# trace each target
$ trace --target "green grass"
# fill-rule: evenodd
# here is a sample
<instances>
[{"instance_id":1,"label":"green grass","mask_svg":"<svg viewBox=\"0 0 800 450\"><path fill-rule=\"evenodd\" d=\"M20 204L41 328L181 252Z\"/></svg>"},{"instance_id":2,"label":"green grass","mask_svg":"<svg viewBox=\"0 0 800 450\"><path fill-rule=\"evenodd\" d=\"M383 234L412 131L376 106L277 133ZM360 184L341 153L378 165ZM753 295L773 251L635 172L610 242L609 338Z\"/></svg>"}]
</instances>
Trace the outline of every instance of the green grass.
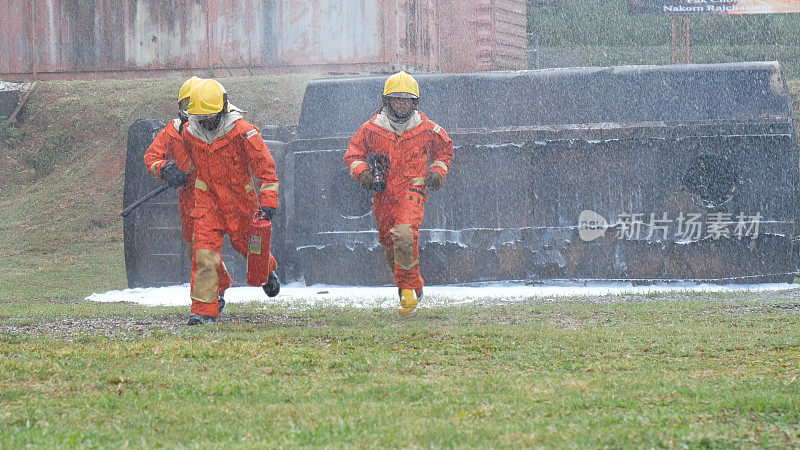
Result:
<instances>
[{"instance_id":1,"label":"green grass","mask_svg":"<svg viewBox=\"0 0 800 450\"><path fill-rule=\"evenodd\" d=\"M675 302L644 302L610 305L572 302L499 307L423 309L413 320L399 321L390 310L325 309L304 311L264 308L259 304L231 305L229 321L221 326L185 328L183 308L153 308L85 303L17 302L1 304L0 348L0 446L164 447L293 447L297 446L410 447L731 447L800 445L800 314L754 304L796 302L796 294L741 295L677 298ZM65 323L91 323L100 319L150 323L148 330L101 335L95 333L59 334ZM45 323L46 333L9 332L7 327Z\"/></svg>"},{"instance_id":2,"label":"green grass","mask_svg":"<svg viewBox=\"0 0 800 450\"><path fill-rule=\"evenodd\" d=\"M536 68L537 46L539 67L599 66L635 64L669 64L671 60L671 16L631 16L628 12L628 2L624 0L528 0L528 40L530 53L529 64ZM800 50L795 37L800 34L800 14L770 14L729 16L718 15L692 16L690 20L691 61L695 63L708 63L774 60L781 62L784 74L792 78L800 75Z\"/></svg>"}]
</instances>

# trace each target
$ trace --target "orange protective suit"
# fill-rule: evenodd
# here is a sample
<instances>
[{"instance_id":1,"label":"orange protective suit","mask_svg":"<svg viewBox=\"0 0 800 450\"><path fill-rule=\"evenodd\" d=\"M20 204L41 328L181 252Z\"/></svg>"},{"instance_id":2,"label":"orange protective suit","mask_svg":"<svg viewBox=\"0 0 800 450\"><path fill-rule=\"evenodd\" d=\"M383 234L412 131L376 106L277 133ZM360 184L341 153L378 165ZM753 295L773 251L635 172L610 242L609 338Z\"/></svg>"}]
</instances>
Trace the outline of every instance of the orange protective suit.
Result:
<instances>
[{"instance_id":1,"label":"orange protective suit","mask_svg":"<svg viewBox=\"0 0 800 450\"><path fill-rule=\"evenodd\" d=\"M184 146L196 169L196 178L194 183L195 205L192 215L195 219L194 241L195 241L191 283L192 313L218 318L218 301L217 294L219 282L216 270L221 263L221 250L224 234L228 234L234 249L246 257L248 252L250 221L260 206L277 208L278 202L278 179L275 173L275 163L257 128L240 118L231 124L232 128L228 132L209 143L193 135L191 126L185 129L183 135ZM278 267L274 257L270 255L270 273ZM258 194L252 177L258 178Z\"/></svg>"},{"instance_id":2,"label":"orange protective suit","mask_svg":"<svg viewBox=\"0 0 800 450\"><path fill-rule=\"evenodd\" d=\"M179 208L179 215L181 220L183 237L189 259L193 259L193 247L194 219L191 215L194 205L194 186L196 174L192 167L190 159L184 148L182 137L178 130L181 125L180 119L174 119L158 134L144 155L144 162L148 170L153 176L161 178L160 169L170 160L174 160L179 170L189 173L188 182L186 186L178 188ZM219 294L231 286L233 281L222 263L218 269L219 287Z\"/></svg>"},{"instance_id":3,"label":"orange protective suit","mask_svg":"<svg viewBox=\"0 0 800 450\"><path fill-rule=\"evenodd\" d=\"M384 250L387 260L393 268L396 285L401 289L413 289L419 293L425 284L420 274L419 255L419 228L423 219L427 192L425 181L426 173L436 171L445 179L453 156L453 144L445 130L419 112L417 118L412 118L408 128L399 137L386 121L385 116L377 115L360 127L350 142L344 160L352 177L357 180L362 172L368 168L367 157L372 154L381 153L389 157L389 166L386 173L386 189L382 192L375 192L373 199L379 234L379 241Z\"/></svg>"}]
</instances>

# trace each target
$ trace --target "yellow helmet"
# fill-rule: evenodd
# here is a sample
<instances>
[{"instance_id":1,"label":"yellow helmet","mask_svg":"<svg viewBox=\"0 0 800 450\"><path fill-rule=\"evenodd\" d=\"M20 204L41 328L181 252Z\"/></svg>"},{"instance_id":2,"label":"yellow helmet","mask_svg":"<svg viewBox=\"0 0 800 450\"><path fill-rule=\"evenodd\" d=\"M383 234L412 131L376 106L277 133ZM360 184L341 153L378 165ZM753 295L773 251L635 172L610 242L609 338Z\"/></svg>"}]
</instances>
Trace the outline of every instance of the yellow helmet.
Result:
<instances>
[{"instance_id":1,"label":"yellow helmet","mask_svg":"<svg viewBox=\"0 0 800 450\"><path fill-rule=\"evenodd\" d=\"M190 96L191 89L197 85L203 79L193 76L184 82L179 91L178 98L178 102Z\"/></svg>"},{"instance_id":2,"label":"yellow helmet","mask_svg":"<svg viewBox=\"0 0 800 450\"><path fill-rule=\"evenodd\" d=\"M190 97L190 102L188 108L188 113L194 115L201 115L216 114L222 112L227 112L227 95L224 87L217 81L213 79L206 79L201 81L191 90Z\"/></svg>"},{"instance_id":3,"label":"yellow helmet","mask_svg":"<svg viewBox=\"0 0 800 450\"><path fill-rule=\"evenodd\" d=\"M389 77L386 81L384 87L384 96L410 98L419 99L419 86L416 80L404 70Z\"/></svg>"}]
</instances>

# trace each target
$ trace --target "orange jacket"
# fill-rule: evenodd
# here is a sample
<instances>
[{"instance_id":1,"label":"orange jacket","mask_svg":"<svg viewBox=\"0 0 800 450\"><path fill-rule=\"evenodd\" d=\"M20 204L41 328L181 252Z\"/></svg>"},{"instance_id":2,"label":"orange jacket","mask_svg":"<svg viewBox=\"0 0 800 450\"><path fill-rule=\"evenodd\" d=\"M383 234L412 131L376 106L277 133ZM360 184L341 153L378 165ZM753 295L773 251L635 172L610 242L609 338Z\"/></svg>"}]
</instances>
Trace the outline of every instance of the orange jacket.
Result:
<instances>
[{"instance_id":1,"label":"orange jacket","mask_svg":"<svg viewBox=\"0 0 800 450\"><path fill-rule=\"evenodd\" d=\"M259 205L255 200L256 194L252 174L258 179L258 183L260 206L278 207L278 180L275 170L275 163L257 128L242 119L237 119L233 128L228 133L209 144L193 136L188 126L183 133L183 143L197 171L197 177L194 187L211 196L202 195L204 207L216 207L226 210L225 205L229 202L238 204L244 201L252 204L252 214ZM196 192L198 196L196 207L201 207L200 194Z\"/></svg>"},{"instance_id":2,"label":"orange jacket","mask_svg":"<svg viewBox=\"0 0 800 450\"><path fill-rule=\"evenodd\" d=\"M376 194L376 200L384 202L400 196L409 189L424 190L424 180L428 172L436 171L445 179L453 157L453 143L443 128L427 118L423 113L419 113L422 123L399 136L394 132L380 126L376 123L377 115L360 127L350 142L343 160L350 170L351 176L356 180L364 170L369 168L366 162L369 154L382 153L388 156L390 162L386 175L387 187L385 191ZM428 158L432 163L428 168Z\"/></svg>"},{"instance_id":3,"label":"orange jacket","mask_svg":"<svg viewBox=\"0 0 800 450\"><path fill-rule=\"evenodd\" d=\"M176 119L169 122L165 128L158 134L144 155L144 161L148 171L156 177L160 177L160 170L169 159L175 160L179 169L186 172L190 172L190 160L183 147L182 137L179 133L176 127L181 123Z\"/></svg>"},{"instance_id":4,"label":"orange jacket","mask_svg":"<svg viewBox=\"0 0 800 450\"><path fill-rule=\"evenodd\" d=\"M183 140L176 127L180 124L180 119L174 119L168 123L164 129L156 136L151 145L144 154L144 162L148 171L154 176L160 178L160 170L165 165L168 160L175 160L178 168L185 172L189 172L189 182L186 186L179 188L179 202L182 208L187 208L191 210L193 188L195 181L195 175L191 165L191 161L183 145Z\"/></svg>"}]
</instances>

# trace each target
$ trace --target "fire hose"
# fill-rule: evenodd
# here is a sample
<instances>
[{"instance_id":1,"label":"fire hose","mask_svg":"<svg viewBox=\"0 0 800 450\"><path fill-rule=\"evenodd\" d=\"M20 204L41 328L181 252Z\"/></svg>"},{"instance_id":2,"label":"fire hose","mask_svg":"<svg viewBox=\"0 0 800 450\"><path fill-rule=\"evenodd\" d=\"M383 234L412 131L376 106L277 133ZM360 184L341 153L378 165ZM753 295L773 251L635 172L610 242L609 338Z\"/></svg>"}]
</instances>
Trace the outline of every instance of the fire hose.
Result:
<instances>
[{"instance_id":1,"label":"fire hose","mask_svg":"<svg viewBox=\"0 0 800 450\"><path fill-rule=\"evenodd\" d=\"M151 191L144 196L128 206L120 213L123 218L127 217L133 210L145 203L162 192L170 188L170 186L166 183Z\"/></svg>"}]
</instances>

